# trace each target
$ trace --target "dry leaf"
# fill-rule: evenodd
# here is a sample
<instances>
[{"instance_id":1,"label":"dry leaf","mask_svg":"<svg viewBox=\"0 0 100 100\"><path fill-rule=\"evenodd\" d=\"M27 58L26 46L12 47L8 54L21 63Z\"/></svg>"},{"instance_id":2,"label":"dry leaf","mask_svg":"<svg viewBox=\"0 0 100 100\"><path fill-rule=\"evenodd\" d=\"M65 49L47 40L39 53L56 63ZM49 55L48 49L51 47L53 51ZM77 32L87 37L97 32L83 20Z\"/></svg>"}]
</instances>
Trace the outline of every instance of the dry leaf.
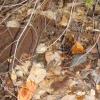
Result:
<instances>
[{"instance_id":1,"label":"dry leaf","mask_svg":"<svg viewBox=\"0 0 100 100\"><path fill-rule=\"evenodd\" d=\"M89 95L85 95L85 100L96 100L95 95L95 90L91 89L90 94Z\"/></svg>"},{"instance_id":2,"label":"dry leaf","mask_svg":"<svg viewBox=\"0 0 100 100\"><path fill-rule=\"evenodd\" d=\"M56 13L50 10L46 10L48 11L41 11L40 14L52 20L56 20Z\"/></svg>"},{"instance_id":3,"label":"dry leaf","mask_svg":"<svg viewBox=\"0 0 100 100\"><path fill-rule=\"evenodd\" d=\"M96 90L99 91L100 91L100 84L97 84L96 86Z\"/></svg>"},{"instance_id":4,"label":"dry leaf","mask_svg":"<svg viewBox=\"0 0 100 100\"><path fill-rule=\"evenodd\" d=\"M98 59L97 66L100 67L100 59Z\"/></svg>"},{"instance_id":5,"label":"dry leaf","mask_svg":"<svg viewBox=\"0 0 100 100\"><path fill-rule=\"evenodd\" d=\"M53 61L55 61L56 66L57 65L60 65L61 63L61 52L58 51L54 52L49 51L45 53L45 57L47 64L48 64Z\"/></svg>"},{"instance_id":6,"label":"dry leaf","mask_svg":"<svg viewBox=\"0 0 100 100\"><path fill-rule=\"evenodd\" d=\"M19 77L23 77L23 75L28 73L28 69L31 63L30 61L26 61L22 63L24 65L16 65L15 70L17 76Z\"/></svg>"},{"instance_id":7,"label":"dry leaf","mask_svg":"<svg viewBox=\"0 0 100 100\"><path fill-rule=\"evenodd\" d=\"M35 99L36 100L40 99L38 100L40 100L42 95L46 93L46 91L42 89L38 88L35 93L33 97L33 100Z\"/></svg>"},{"instance_id":8,"label":"dry leaf","mask_svg":"<svg viewBox=\"0 0 100 100\"><path fill-rule=\"evenodd\" d=\"M40 53L44 53L47 49L47 46L44 44L42 43L38 45L36 51L36 52L42 54Z\"/></svg>"},{"instance_id":9,"label":"dry leaf","mask_svg":"<svg viewBox=\"0 0 100 100\"><path fill-rule=\"evenodd\" d=\"M57 96L55 95L48 95L46 99L49 100L57 100Z\"/></svg>"},{"instance_id":10,"label":"dry leaf","mask_svg":"<svg viewBox=\"0 0 100 100\"><path fill-rule=\"evenodd\" d=\"M77 96L84 96L85 94L85 92L79 91L75 94L77 94Z\"/></svg>"},{"instance_id":11,"label":"dry leaf","mask_svg":"<svg viewBox=\"0 0 100 100\"><path fill-rule=\"evenodd\" d=\"M62 26L65 26L63 27L67 26L68 20L68 18L64 15L63 15L61 20L59 24Z\"/></svg>"},{"instance_id":12,"label":"dry leaf","mask_svg":"<svg viewBox=\"0 0 100 100\"><path fill-rule=\"evenodd\" d=\"M17 76L14 70L13 70L11 74L11 78L14 84L16 82L17 78Z\"/></svg>"},{"instance_id":13,"label":"dry leaf","mask_svg":"<svg viewBox=\"0 0 100 100\"><path fill-rule=\"evenodd\" d=\"M28 10L27 13L28 16L31 15L31 14L33 11L35 15L36 11L37 10L35 10L31 8L31 9Z\"/></svg>"},{"instance_id":14,"label":"dry leaf","mask_svg":"<svg viewBox=\"0 0 100 100\"><path fill-rule=\"evenodd\" d=\"M77 54L84 53L84 48L80 42L77 42L73 45L72 50L72 54Z\"/></svg>"},{"instance_id":15,"label":"dry leaf","mask_svg":"<svg viewBox=\"0 0 100 100\"><path fill-rule=\"evenodd\" d=\"M37 84L38 84L42 81L43 81L46 76L47 73L45 69L40 67L38 67L34 65L31 70L27 80L31 80L35 82Z\"/></svg>"},{"instance_id":16,"label":"dry leaf","mask_svg":"<svg viewBox=\"0 0 100 100\"><path fill-rule=\"evenodd\" d=\"M51 51L45 53L45 58L48 65L53 59L53 52L49 52Z\"/></svg>"},{"instance_id":17,"label":"dry leaf","mask_svg":"<svg viewBox=\"0 0 100 100\"><path fill-rule=\"evenodd\" d=\"M33 81L27 81L26 84L25 83L22 87L18 92L18 100L31 100L32 97L36 89L36 86Z\"/></svg>"},{"instance_id":18,"label":"dry leaf","mask_svg":"<svg viewBox=\"0 0 100 100\"><path fill-rule=\"evenodd\" d=\"M62 100L76 100L76 96L74 95L66 95L62 98L60 99Z\"/></svg>"},{"instance_id":19,"label":"dry leaf","mask_svg":"<svg viewBox=\"0 0 100 100\"><path fill-rule=\"evenodd\" d=\"M46 79L42 81L39 85L40 88L45 91L49 93L51 93L52 89L53 90L50 86L51 86L52 82L54 82L54 79L48 79L50 80Z\"/></svg>"},{"instance_id":20,"label":"dry leaf","mask_svg":"<svg viewBox=\"0 0 100 100\"><path fill-rule=\"evenodd\" d=\"M7 22L7 27L8 27L17 28L15 27L19 28L20 27L20 23L16 20L12 20Z\"/></svg>"},{"instance_id":21,"label":"dry leaf","mask_svg":"<svg viewBox=\"0 0 100 100\"><path fill-rule=\"evenodd\" d=\"M87 61L86 60L87 60L87 55L81 58L79 61L78 60L82 56L82 54L73 55L73 58L72 57L71 66L74 66L74 65L77 66ZM78 61L78 62L77 61ZM77 63L76 62L77 62Z\"/></svg>"}]
</instances>

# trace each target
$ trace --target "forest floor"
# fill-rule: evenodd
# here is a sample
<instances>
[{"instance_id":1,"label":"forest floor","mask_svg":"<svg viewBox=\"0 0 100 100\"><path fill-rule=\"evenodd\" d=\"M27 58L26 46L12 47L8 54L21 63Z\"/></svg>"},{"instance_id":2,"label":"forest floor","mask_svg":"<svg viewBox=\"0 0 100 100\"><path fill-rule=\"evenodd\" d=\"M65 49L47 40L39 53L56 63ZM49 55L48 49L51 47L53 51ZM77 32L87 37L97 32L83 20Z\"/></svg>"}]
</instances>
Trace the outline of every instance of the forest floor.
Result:
<instances>
[{"instance_id":1,"label":"forest floor","mask_svg":"<svg viewBox=\"0 0 100 100\"><path fill-rule=\"evenodd\" d=\"M0 100L59 100L100 100L100 0L86 0L91 2L86 2L83 0L23 0L0 0Z\"/></svg>"}]
</instances>

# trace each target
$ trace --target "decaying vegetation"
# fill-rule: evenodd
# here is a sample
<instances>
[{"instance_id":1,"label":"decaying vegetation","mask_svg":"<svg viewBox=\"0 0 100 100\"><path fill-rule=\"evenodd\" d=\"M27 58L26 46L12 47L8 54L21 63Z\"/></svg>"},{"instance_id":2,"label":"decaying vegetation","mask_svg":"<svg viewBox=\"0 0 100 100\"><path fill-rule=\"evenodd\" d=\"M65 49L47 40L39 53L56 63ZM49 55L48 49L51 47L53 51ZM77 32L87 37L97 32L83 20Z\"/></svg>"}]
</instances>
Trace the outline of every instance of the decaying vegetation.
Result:
<instances>
[{"instance_id":1,"label":"decaying vegetation","mask_svg":"<svg viewBox=\"0 0 100 100\"><path fill-rule=\"evenodd\" d=\"M98 0L0 0L0 100L59 100L100 100L100 1Z\"/></svg>"}]
</instances>

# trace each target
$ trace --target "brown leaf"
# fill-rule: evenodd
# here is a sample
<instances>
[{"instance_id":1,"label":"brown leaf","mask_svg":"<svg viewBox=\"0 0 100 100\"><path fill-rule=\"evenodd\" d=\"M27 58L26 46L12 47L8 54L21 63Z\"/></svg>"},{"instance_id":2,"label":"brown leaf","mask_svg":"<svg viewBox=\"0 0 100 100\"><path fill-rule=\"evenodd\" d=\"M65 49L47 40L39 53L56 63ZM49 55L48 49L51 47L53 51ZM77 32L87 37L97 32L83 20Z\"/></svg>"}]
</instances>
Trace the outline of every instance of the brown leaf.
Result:
<instances>
[{"instance_id":1,"label":"brown leaf","mask_svg":"<svg viewBox=\"0 0 100 100\"><path fill-rule=\"evenodd\" d=\"M46 52L45 55L46 62L49 63L53 60L53 52Z\"/></svg>"},{"instance_id":2,"label":"brown leaf","mask_svg":"<svg viewBox=\"0 0 100 100\"><path fill-rule=\"evenodd\" d=\"M64 15L63 15L61 20L59 24L64 27L67 26L68 20L68 18Z\"/></svg>"},{"instance_id":3,"label":"brown leaf","mask_svg":"<svg viewBox=\"0 0 100 100\"><path fill-rule=\"evenodd\" d=\"M73 46L72 49L72 54L77 54L84 53L85 49L84 51L84 48L80 42L76 42Z\"/></svg>"}]
</instances>

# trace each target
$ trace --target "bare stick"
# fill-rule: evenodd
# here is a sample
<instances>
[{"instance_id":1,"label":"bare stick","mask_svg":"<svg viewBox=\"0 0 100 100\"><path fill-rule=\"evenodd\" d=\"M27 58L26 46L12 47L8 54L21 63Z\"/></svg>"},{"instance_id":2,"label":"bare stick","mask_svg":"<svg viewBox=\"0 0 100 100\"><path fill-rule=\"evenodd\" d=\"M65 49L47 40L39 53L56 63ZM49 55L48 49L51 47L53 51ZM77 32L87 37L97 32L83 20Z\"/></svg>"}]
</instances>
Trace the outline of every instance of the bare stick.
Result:
<instances>
[{"instance_id":1,"label":"bare stick","mask_svg":"<svg viewBox=\"0 0 100 100\"><path fill-rule=\"evenodd\" d=\"M18 37L17 42L15 48L14 55L12 63L12 71L14 66L16 56L17 50L20 40L24 33L30 23L31 20L34 13L34 10L38 1L39 0L36 0L33 11L32 12L28 21L25 27L19 36L19 39Z\"/></svg>"},{"instance_id":2,"label":"bare stick","mask_svg":"<svg viewBox=\"0 0 100 100\"><path fill-rule=\"evenodd\" d=\"M96 41L92 47L84 54L78 59L74 65L73 65L69 67L73 67L76 66L79 61L84 57L91 52L91 51L96 45L99 41L100 37L100 33Z\"/></svg>"},{"instance_id":3,"label":"bare stick","mask_svg":"<svg viewBox=\"0 0 100 100\"><path fill-rule=\"evenodd\" d=\"M72 4L72 6L70 16L67 26L60 36L49 46L47 47L48 49L52 47L61 37L66 33L64 32L67 32L70 25L71 20L72 18L73 10L74 6L73 6L75 2L75 0L74 0Z\"/></svg>"},{"instance_id":4,"label":"bare stick","mask_svg":"<svg viewBox=\"0 0 100 100\"><path fill-rule=\"evenodd\" d=\"M27 1L29 0L25 0L17 4L9 5L2 5L4 6L0 5L1 6L3 7L1 8L6 8L10 7L8 8L19 6L26 2Z\"/></svg>"}]
</instances>

